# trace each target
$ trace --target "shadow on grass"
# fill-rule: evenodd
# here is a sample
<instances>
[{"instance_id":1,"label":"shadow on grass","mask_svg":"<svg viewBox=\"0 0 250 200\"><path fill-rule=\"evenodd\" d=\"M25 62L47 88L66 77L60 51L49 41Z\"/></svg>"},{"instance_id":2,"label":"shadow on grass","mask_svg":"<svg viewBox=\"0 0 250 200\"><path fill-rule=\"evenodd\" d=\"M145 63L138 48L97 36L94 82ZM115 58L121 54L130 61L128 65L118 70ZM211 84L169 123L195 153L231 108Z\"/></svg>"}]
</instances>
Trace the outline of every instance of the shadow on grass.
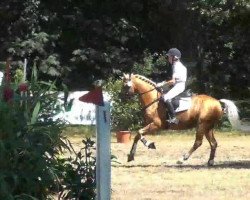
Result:
<instances>
[{"instance_id":1,"label":"shadow on grass","mask_svg":"<svg viewBox=\"0 0 250 200\"><path fill-rule=\"evenodd\" d=\"M142 165L144 164L134 165L116 165L112 167L123 168L154 168L161 167L174 169L182 169L180 168L187 169L196 169L194 170L201 169L250 169L250 160L246 160L242 161L240 160L238 161L227 161L218 163L213 166L201 165L182 164L172 164L174 165L168 164L155 164L157 165L152 164L148 164Z\"/></svg>"},{"instance_id":2,"label":"shadow on grass","mask_svg":"<svg viewBox=\"0 0 250 200\"><path fill-rule=\"evenodd\" d=\"M214 166L200 165L188 165L190 164L186 165L187 164L182 165L178 165L178 164L170 166L170 165L165 167L167 167L174 168L172 167L180 168L184 168L201 169L250 169L250 160L242 160L244 161L238 160L240 161L228 161L216 163L215 164Z\"/></svg>"}]
</instances>

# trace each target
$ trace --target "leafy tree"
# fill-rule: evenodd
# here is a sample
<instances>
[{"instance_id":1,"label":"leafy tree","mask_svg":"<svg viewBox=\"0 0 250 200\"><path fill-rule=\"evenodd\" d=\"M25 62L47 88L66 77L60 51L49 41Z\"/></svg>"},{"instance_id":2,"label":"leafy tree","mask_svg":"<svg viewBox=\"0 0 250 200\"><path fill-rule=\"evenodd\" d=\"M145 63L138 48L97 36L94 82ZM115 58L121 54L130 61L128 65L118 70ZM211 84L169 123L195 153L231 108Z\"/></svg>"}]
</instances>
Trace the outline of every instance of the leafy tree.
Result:
<instances>
[{"instance_id":1,"label":"leafy tree","mask_svg":"<svg viewBox=\"0 0 250 200\"><path fill-rule=\"evenodd\" d=\"M189 67L189 75L194 81L193 88L199 92L205 92L215 96L231 96L235 98L249 97L248 80L249 70L247 66L249 59L249 4L247 0L226 0L222 1L212 0L201 0L197 1L191 0L174 1L150 0L125 0L121 2L109 0L104 1L98 0L91 1L87 0L80 1L76 0L57 0L53 1L27 0L22 1L10 0L3 0L0 4L1 27L0 36L2 43L0 47L0 56L5 60L9 54L13 55L15 60L22 61L25 56L31 66L35 63L43 74L42 79L51 80L57 78L57 82L63 82L71 87L69 89L87 89L97 79L107 79L112 75L118 75L122 72L129 72L135 63L142 64L145 48L150 53L165 51L171 47L177 47L183 51L183 60ZM239 94L238 89L242 85L241 91Z\"/></svg>"},{"instance_id":2,"label":"leafy tree","mask_svg":"<svg viewBox=\"0 0 250 200\"><path fill-rule=\"evenodd\" d=\"M193 1L190 8L196 12L196 23L198 27L196 37L198 40L197 48L198 54L198 62L196 68L196 74L199 85L205 87L200 87L200 89L218 97L222 96L238 98L249 98L249 84L248 79L249 70L247 66L249 62L249 39L248 34L250 26L249 21L249 14L248 1L241 0L233 1L211 1Z\"/></svg>"}]
</instances>

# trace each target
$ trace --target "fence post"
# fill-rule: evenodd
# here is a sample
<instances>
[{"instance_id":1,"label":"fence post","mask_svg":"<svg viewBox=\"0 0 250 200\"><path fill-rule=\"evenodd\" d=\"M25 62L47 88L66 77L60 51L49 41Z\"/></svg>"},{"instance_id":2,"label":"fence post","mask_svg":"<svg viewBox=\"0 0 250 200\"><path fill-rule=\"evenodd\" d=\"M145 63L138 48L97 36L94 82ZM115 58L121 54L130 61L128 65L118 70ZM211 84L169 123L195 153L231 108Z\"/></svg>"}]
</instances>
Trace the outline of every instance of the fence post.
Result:
<instances>
[{"instance_id":1,"label":"fence post","mask_svg":"<svg viewBox=\"0 0 250 200\"><path fill-rule=\"evenodd\" d=\"M97 143L96 141L97 147L97 156L96 167L97 195L97 200L109 200L112 198L110 197L111 191L111 157L110 142L111 138L110 133L110 103L108 102L104 102L104 106L96 106L96 129Z\"/></svg>"},{"instance_id":2,"label":"fence post","mask_svg":"<svg viewBox=\"0 0 250 200\"><path fill-rule=\"evenodd\" d=\"M79 98L79 100L88 103L92 103L96 105L96 139L97 137L96 144L97 148L96 153L96 173L97 193L97 200L110 200L111 188L111 159L110 140L111 136L110 135L110 102L104 102L103 98L102 87L97 87L91 91Z\"/></svg>"}]
</instances>

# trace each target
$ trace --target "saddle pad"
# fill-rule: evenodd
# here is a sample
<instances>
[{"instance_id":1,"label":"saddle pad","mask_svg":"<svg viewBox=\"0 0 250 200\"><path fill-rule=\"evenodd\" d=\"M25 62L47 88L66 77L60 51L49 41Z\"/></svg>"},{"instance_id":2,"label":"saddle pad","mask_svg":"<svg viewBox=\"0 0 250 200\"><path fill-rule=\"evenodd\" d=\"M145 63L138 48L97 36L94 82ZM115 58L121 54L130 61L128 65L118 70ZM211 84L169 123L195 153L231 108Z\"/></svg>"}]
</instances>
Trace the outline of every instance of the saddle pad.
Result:
<instances>
[{"instance_id":1,"label":"saddle pad","mask_svg":"<svg viewBox=\"0 0 250 200\"><path fill-rule=\"evenodd\" d=\"M191 107L191 97L182 97L184 98L180 98L179 103L179 105L175 110L176 113L187 110Z\"/></svg>"}]
</instances>

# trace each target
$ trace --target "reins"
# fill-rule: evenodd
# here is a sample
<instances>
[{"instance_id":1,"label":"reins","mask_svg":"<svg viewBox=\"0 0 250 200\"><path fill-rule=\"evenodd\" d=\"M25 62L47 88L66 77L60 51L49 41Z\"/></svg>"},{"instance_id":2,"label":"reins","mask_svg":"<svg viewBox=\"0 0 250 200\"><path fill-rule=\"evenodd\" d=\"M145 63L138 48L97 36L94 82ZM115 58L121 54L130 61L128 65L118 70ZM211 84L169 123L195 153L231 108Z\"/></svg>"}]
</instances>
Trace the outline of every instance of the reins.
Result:
<instances>
[{"instance_id":1,"label":"reins","mask_svg":"<svg viewBox=\"0 0 250 200\"><path fill-rule=\"evenodd\" d=\"M160 97L156 99L147 105L142 108L142 111L144 111L153 104L159 101L160 101L161 97Z\"/></svg>"},{"instance_id":2,"label":"reins","mask_svg":"<svg viewBox=\"0 0 250 200\"><path fill-rule=\"evenodd\" d=\"M154 91L152 90L156 90L160 92L159 89L160 88L155 87L147 91L142 93L138 93L139 95L143 95L148 93L149 92Z\"/></svg>"},{"instance_id":3,"label":"reins","mask_svg":"<svg viewBox=\"0 0 250 200\"><path fill-rule=\"evenodd\" d=\"M150 92L154 90L156 90L160 93L162 94L163 93L161 88L155 86L155 85L154 83L154 87L151 89L147 91L140 93L137 94L140 96L141 96ZM157 102L161 99L161 94L160 97L158 97L150 103L148 105L144 106L140 112L143 111L144 111L153 104ZM131 74L129 74L129 80L131 80Z\"/></svg>"},{"instance_id":4,"label":"reins","mask_svg":"<svg viewBox=\"0 0 250 200\"><path fill-rule=\"evenodd\" d=\"M154 100L150 103L142 108L142 111L144 111L149 107L155 103L159 101L160 101L161 97L160 95L160 97ZM145 92L141 93L138 94L141 95L145 94L154 90L156 90L162 94L162 92L160 88L156 87L154 87L154 88Z\"/></svg>"}]
</instances>

